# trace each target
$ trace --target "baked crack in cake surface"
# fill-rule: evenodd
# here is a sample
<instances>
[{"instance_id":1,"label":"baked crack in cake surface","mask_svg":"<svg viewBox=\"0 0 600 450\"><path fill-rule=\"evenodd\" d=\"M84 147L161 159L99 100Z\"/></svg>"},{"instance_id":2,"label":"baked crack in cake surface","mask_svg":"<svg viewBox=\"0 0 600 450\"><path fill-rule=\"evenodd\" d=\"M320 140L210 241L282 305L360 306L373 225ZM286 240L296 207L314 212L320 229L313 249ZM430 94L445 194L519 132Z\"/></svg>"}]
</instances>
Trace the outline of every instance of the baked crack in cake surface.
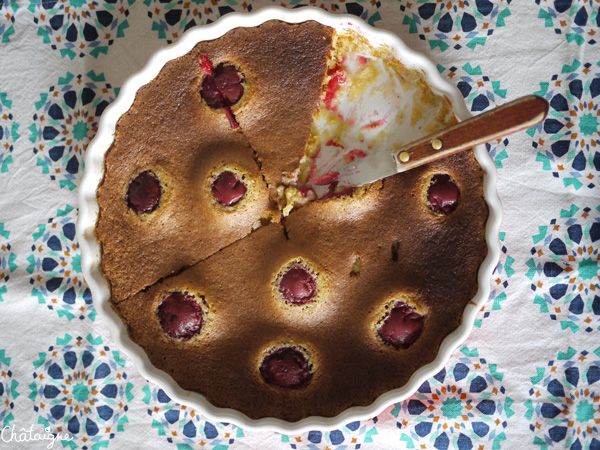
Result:
<instances>
[{"instance_id":1,"label":"baked crack in cake surface","mask_svg":"<svg viewBox=\"0 0 600 450\"><path fill-rule=\"evenodd\" d=\"M131 109L119 119L113 145L105 157L105 174L97 194L100 211L96 232L102 247L102 268L111 288L113 306L128 328L130 337L144 349L153 365L171 375L182 388L201 393L214 406L235 409L254 419L270 416L293 422L311 416L333 417L352 406L369 406L382 394L405 385L416 370L434 360L443 339L461 323L464 308L478 291L477 272L486 254L485 227L488 211L483 195L483 172L471 152L462 153L357 189L339 189L332 174L338 166L382 149L389 150L456 122L447 99L432 92L421 72L404 66L389 47L375 45L352 29L337 30L311 21L294 24L271 20L258 27L237 28L212 41L202 42L187 54L166 64L156 78L139 90ZM326 186L328 194L318 201L314 186Z\"/></svg>"}]
</instances>

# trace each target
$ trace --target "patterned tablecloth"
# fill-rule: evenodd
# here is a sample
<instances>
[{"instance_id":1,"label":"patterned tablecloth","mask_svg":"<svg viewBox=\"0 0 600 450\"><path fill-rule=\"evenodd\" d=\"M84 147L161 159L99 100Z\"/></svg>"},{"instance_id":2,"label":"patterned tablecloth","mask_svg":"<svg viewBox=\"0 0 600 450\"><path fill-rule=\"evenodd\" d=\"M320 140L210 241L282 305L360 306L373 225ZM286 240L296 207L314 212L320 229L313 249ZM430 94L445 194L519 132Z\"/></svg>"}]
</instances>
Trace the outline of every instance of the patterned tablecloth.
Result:
<instances>
[{"instance_id":1,"label":"patterned tablecloth","mask_svg":"<svg viewBox=\"0 0 600 450\"><path fill-rule=\"evenodd\" d=\"M189 0L182 1L0 0L0 401L1 449L63 448L284 449L517 449L600 449L600 42L600 0L405 0L311 1ZM233 425L209 421L191 409L175 404L155 385L145 380L116 346L95 311L91 296L82 275L75 226L78 210L76 194L83 167L83 157L105 107L115 99L126 77L139 70L155 50L178 39L188 27L209 23L230 12L255 10L266 5L298 6L305 3L359 16L374 26L396 32L408 45L433 59L442 75L458 86L473 114L531 92L545 97L552 105L547 120L538 127L487 146L499 173L498 188L505 212L499 236L503 250L492 280L491 295L477 318L472 334L440 373L428 380L411 399L392 406L374 418L329 431L290 435L246 430ZM54 443L45 428L65 439Z\"/></svg>"}]
</instances>

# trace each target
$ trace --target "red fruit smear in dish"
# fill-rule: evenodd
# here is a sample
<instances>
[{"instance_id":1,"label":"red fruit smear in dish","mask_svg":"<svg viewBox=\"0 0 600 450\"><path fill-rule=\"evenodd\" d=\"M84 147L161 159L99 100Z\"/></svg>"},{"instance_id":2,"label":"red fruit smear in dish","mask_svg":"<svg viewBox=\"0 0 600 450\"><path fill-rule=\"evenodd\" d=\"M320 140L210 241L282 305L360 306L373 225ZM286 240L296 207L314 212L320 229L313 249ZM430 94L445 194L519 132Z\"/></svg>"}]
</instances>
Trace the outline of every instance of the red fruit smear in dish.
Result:
<instances>
[{"instance_id":1,"label":"red fruit smear in dish","mask_svg":"<svg viewBox=\"0 0 600 450\"><path fill-rule=\"evenodd\" d=\"M203 323L203 311L201 306L193 295L177 291L171 293L165 297L159 306L157 312L160 324L165 334L173 338L187 340L200 333Z\"/></svg>"},{"instance_id":2,"label":"red fruit smear in dish","mask_svg":"<svg viewBox=\"0 0 600 450\"><path fill-rule=\"evenodd\" d=\"M279 284L279 289L284 298L291 303L297 305L302 305L313 301L316 295L316 281L313 275L306 269L300 266L294 266L285 272L281 278Z\"/></svg>"},{"instance_id":3,"label":"red fruit smear in dish","mask_svg":"<svg viewBox=\"0 0 600 450\"><path fill-rule=\"evenodd\" d=\"M359 149L352 149L344 155L344 158L345 162L349 163L354 161L358 159L364 158L369 155L364 151Z\"/></svg>"},{"instance_id":4,"label":"red fruit smear in dish","mask_svg":"<svg viewBox=\"0 0 600 450\"><path fill-rule=\"evenodd\" d=\"M337 92L342 85L346 82L346 76L341 66L339 65L335 67L330 71L331 78L328 83L326 88L324 97L323 102L328 110L333 111L337 111L337 105L333 105L333 101Z\"/></svg>"},{"instance_id":5,"label":"red fruit smear in dish","mask_svg":"<svg viewBox=\"0 0 600 450\"><path fill-rule=\"evenodd\" d=\"M344 147L344 145L333 140L330 140L326 142L326 146L333 146L338 147L343 149Z\"/></svg>"},{"instance_id":6,"label":"red fruit smear in dish","mask_svg":"<svg viewBox=\"0 0 600 450\"><path fill-rule=\"evenodd\" d=\"M231 106L238 102L244 92L244 87L242 83L242 77L236 67L232 65L219 64L216 69L204 53L199 58L199 65L206 74L201 86L201 96L211 108L219 109L223 109L229 121L232 128L238 128L238 124L231 110Z\"/></svg>"},{"instance_id":7,"label":"red fruit smear in dish","mask_svg":"<svg viewBox=\"0 0 600 450\"><path fill-rule=\"evenodd\" d=\"M391 345L397 349L406 349L415 342L420 335L422 330L424 318L406 303L400 301L395 304L390 312L384 320L382 326L378 329L378 334L385 343Z\"/></svg>"},{"instance_id":8,"label":"red fruit smear in dish","mask_svg":"<svg viewBox=\"0 0 600 450\"><path fill-rule=\"evenodd\" d=\"M448 214L454 211L457 207L460 193L458 187L455 182L451 180L449 175L443 174L438 174L433 177L427 192L427 198L430 209L439 213Z\"/></svg>"},{"instance_id":9,"label":"red fruit smear in dish","mask_svg":"<svg viewBox=\"0 0 600 450\"><path fill-rule=\"evenodd\" d=\"M307 386L310 382L312 378L312 366L301 351L293 347L282 347L274 350L264 358L260 367L260 373L264 380L269 384L289 389L301 388Z\"/></svg>"},{"instance_id":10,"label":"red fruit smear in dish","mask_svg":"<svg viewBox=\"0 0 600 450\"><path fill-rule=\"evenodd\" d=\"M370 60L371 59L362 55L359 55L358 58L359 63L362 65L366 65Z\"/></svg>"},{"instance_id":11,"label":"red fruit smear in dish","mask_svg":"<svg viewBox=\"0 0 600 450\"><path fill-rule=\"evenodd\" d=\"M126 196L126 200L129 207L137 214L149 213L155 210L159 204L162 192L159 179L155 174L148 170L138 174L129 184Z\"/></svg>"},{"instance_id":12,"label":"red fruit smear in dish","mask_svg":"<svg viewBox=\"0 0 600 450\"><path fill-rule=\"evenodd\" d=\"M365 129L370 129L378 127L383 125L386 123L386 119L385 118L377 121L372 122L368 124L363 127Z\"/></svg>"},{"instance_id":13,"label":"red fruit smear in dish","mask_svg":"<svg viewBox=\"0 0 600 450\"><path fill-rule=\"evenodd\" d=\"M302 185L301 187L300 185L299 191L302 197L306 198L309 194L311 192L315 193L314 192L314 189L313 189L307 185Z\"/></svg>"},{"instance_id":14,"label":"red fruit smear in dish","mask_svg":"<svg viewBox=\"0 0 600 450\"><path fill-rule=\"evenodd\" d=\"M328 192L318 199L323 200L334 198L339 198L345 196L350 196L354 194L356 190L356 186L347 186L338 188L338 181L334 181L329 184Z\"/></svg>"},{"instance_id":15,"label":"red fruit smear in dish","mask_svg":"<svg viewBox=\"0 0 600 450\"><path fill-rule=\"evenodd\" d=\"M328 173L315 178L310 178L309 181L316 185L327 185L332 183L338 180L339 176L339 172L330 172Z\"/></svg>"},{"instance_id":16,"label":"red fruit smear in dish","mask_svg":"<svg viewBox=\"0 0 600 450\"><path fill-rule=\"evenodd\" d=\"M216 177L211 186L211 193L218 202L226 206L232 206L238 203L246 193L247 189L244 183L240 180L236 174L230 171L223 171Z\"/></svg>"}]
</instances>

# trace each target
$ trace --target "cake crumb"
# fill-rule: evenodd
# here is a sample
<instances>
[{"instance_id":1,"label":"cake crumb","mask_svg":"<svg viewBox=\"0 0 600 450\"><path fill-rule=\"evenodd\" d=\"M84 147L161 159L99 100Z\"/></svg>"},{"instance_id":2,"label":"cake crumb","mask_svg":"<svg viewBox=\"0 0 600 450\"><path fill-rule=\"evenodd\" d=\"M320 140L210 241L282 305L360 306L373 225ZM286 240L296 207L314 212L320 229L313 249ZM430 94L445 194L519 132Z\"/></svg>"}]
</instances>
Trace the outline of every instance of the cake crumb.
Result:
<instances>
[{"instance_id":1,"label":"cake crumb","mask_svg":"<svg viewBox=\"0 0 600 450\"><path fill-rule=\"evenodd\" d=\"M355 259L353 266L352 265L351 275L358 275L360 272L362 263L360 255L359 257L358 255Z\"/></svg>"}]
</instances>

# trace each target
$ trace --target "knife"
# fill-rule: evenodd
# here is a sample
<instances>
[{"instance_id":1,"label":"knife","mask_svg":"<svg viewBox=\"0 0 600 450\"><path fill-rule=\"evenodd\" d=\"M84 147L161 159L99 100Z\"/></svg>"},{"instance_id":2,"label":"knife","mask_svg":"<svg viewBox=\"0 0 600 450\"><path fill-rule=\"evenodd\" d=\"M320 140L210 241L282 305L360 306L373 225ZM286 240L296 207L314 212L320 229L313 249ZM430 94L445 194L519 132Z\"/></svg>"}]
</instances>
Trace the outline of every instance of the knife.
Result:
<instances>
[{"instance_id":1,"label":"knife","mask_svg":"<svg viewBox=\"0 0 600 450\"><path fill-rule=\"evenodd\" d=\"M549 105L544 98L534 95L527 95L461 122L401 147L391 152L382 150L355 161L329 173L327 178L335 182L337 187L341 188L353 186L357 187L437 160L519 131L533 127L543 121L548 113ZM327 186L314 186L319 199L327 192Z\"/></svg>"}]
</instances>

